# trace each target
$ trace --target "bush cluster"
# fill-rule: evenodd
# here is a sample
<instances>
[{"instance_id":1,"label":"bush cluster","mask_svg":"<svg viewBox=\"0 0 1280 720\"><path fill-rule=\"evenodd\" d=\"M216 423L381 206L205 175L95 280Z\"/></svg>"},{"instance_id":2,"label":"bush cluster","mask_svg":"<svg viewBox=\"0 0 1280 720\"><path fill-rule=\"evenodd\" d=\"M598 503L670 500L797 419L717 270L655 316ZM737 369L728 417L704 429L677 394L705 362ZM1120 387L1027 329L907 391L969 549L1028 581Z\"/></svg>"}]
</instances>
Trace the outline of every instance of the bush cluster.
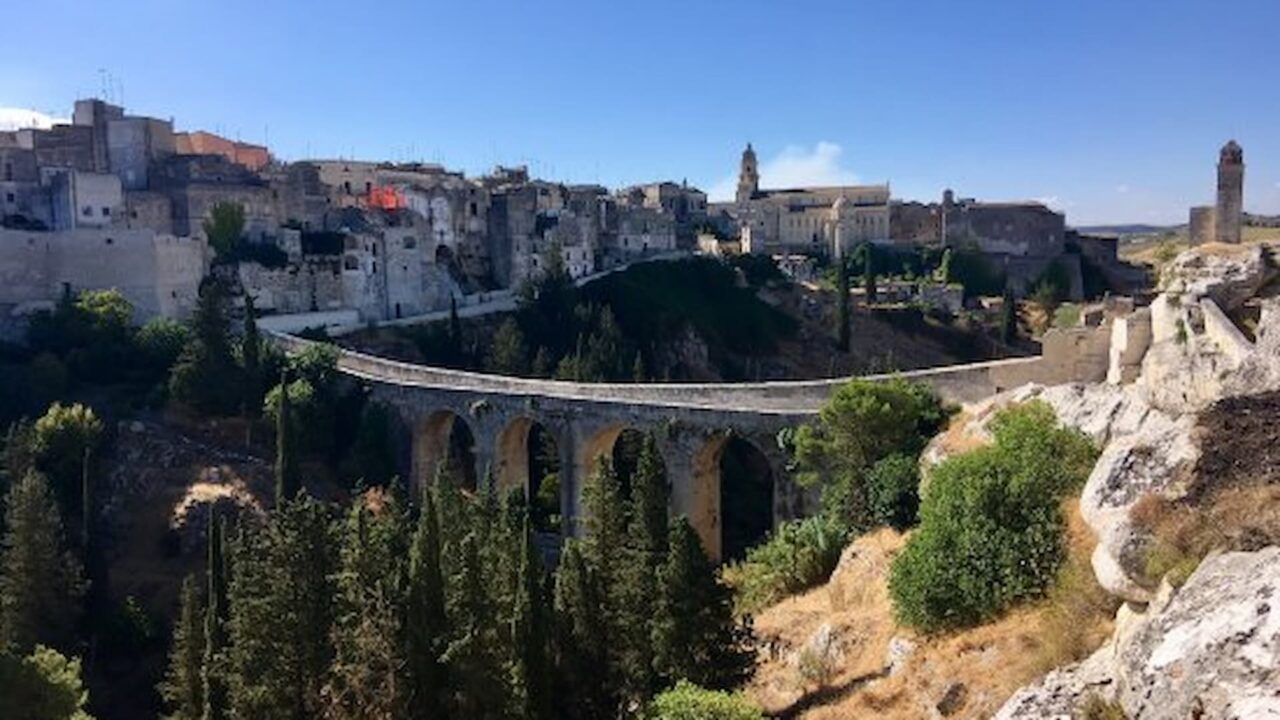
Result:
<instances>
[{"instance_id":1,"label":"bush cluster","mask_svg":"<svg viewBox=\"0 0 1280 720\"><path fill-rule=\"evenodd\" d=\"M742 695L722 691L706 690L686 681L681 681L675 687L660 694L654 699L644 716L646 720L763 720L763 712Z\"/></svg>"},{"instance_id":2,"label":"bush cluster","mask_svg":"<svg viewBox=\"0 0 1280 720\"><path fill-rule=\"evenodd\" d=\"M785 597L826 582L838 562L844 547L851 537L848 527L827 515L818 515L807 519L788 521L779 525L768 541L751 549L743 560L725 567L722 574L735 591L738 612L749 613L757 611Z\"/></svg>"},{"instance_id":3,"label":"bush cluster","mask_svg":"<svg viewBox=\"0 0 1280 720\"><path fill-rule=\"evenodd\" d=\"M993 444L949 459L935 469L921 507L921 524L891 568L890 591L899 621L927 632L973 625L989 619L1019 601L1042 595L1053 581L1064 559L1064 520L1059 506L1064 494L1081 486L1096 456L1092 443L1079 432L1059 426L1051 408L1043 403L1035 402L1004 411L992 421Z\"/></svg>"}]
</instances>

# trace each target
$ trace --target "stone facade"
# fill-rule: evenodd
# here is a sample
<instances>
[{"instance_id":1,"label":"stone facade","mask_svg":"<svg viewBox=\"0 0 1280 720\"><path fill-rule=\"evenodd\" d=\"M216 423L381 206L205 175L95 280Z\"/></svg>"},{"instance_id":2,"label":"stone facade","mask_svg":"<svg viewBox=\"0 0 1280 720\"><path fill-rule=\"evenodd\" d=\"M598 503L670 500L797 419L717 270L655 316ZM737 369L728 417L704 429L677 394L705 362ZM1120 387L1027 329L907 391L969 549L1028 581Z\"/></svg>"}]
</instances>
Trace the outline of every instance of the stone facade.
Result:
<instances>
[{"instance_id":1,"label":"stone facade","mask_svg":"<svg viewBox=\"0 0 1280 720\"><path fill-rule=\"evenodd\" d=\"M844 254L863 242L888 242L890 235L890 192L888 184L760 190L756 154L749 144L741 158L737 193L734 203L715 203L709 208L713 213L722 213L741 240L744 252L771 254L814 253L836 257Z\"/></svg>"}]
</instances>

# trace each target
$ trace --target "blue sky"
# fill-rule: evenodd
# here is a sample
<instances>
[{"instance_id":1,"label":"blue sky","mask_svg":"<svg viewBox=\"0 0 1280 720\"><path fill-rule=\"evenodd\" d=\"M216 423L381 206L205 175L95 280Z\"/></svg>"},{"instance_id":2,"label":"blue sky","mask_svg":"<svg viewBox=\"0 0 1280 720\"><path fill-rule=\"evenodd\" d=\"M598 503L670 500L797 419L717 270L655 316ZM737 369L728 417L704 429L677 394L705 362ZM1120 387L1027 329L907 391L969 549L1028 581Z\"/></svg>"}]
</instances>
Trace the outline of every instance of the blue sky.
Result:
<instances>
[{"instance_id":1,"label":"blue sky","mask_svg":"<svg viewBox=\"0 0 1280 720\"><path fill-rule=\"evenodd\" d=\"M473 0L361 3L218 0L14 0L6 10L7 37L0 45L0 123L18 107L65 118L75 97L96 94L107 83L133 112L175 118L180 129L205 129L270 146L282 158L325 157L437 161L473 174L499 163L527 163L543 177L615 186L657 179L683 179L717 193L729 187L742 146L750 139L760 154L764 186L845 181L892 182L895 197L933 200L948 186L962 195L993 199L1041 198L1066 212L1070 223L1185 221L1186 206L1212 201L1217 147L1234 136L1247 152L1246 210L1280 213L1280 45L1278 0L1004 0L925 2L906 0L668 2Z\"/></svg>"}]
</instances>

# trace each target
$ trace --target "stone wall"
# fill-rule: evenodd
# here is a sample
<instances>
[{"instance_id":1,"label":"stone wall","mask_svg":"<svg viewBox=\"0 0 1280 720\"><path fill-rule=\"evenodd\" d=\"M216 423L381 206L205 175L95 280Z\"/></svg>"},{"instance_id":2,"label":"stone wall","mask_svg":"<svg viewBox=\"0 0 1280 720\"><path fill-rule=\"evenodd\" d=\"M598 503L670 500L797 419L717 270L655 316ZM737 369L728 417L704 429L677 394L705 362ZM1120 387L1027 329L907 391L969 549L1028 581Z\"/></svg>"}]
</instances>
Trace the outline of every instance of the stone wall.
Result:
<instances>
[{"instance_id":1,"label":"stone wall","mask_svg":"<svg viewBox=\"0 0 1280 720\"><path fill-rule=\"evenodd\" d=\"M155 316L185 318L194 306L200 280L207 270L206 249L203 241L156 234L149 230L111 229L82 229L59 232L34 232L0 230L0 304L13 305L18 313L29 307L50 304L62 296L63 290L118 289L135 308L135 320L140 322Z\"/></svg>"}]
</instances>

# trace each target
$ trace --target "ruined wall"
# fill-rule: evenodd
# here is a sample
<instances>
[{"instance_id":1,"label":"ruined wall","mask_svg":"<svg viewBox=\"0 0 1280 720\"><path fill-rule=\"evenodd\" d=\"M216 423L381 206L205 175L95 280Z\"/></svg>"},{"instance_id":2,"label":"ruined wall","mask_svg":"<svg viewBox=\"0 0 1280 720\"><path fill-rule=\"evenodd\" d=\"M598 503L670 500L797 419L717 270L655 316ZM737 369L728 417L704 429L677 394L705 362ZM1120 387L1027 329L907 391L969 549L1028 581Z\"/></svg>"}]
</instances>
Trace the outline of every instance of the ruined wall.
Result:
<instances>
[{"instance_id":1,"label":"ruined wall","mask_svg":"<svg viewBox=\"0 0 1280 720\"><path fill-rule=\"evenodd\" d=\"M1216 221L1215 206L1198 206L1190 208L1189 223L1189 237L1191 246L1214 242L1216 231Z\"/></svg>"}]
</instances>

